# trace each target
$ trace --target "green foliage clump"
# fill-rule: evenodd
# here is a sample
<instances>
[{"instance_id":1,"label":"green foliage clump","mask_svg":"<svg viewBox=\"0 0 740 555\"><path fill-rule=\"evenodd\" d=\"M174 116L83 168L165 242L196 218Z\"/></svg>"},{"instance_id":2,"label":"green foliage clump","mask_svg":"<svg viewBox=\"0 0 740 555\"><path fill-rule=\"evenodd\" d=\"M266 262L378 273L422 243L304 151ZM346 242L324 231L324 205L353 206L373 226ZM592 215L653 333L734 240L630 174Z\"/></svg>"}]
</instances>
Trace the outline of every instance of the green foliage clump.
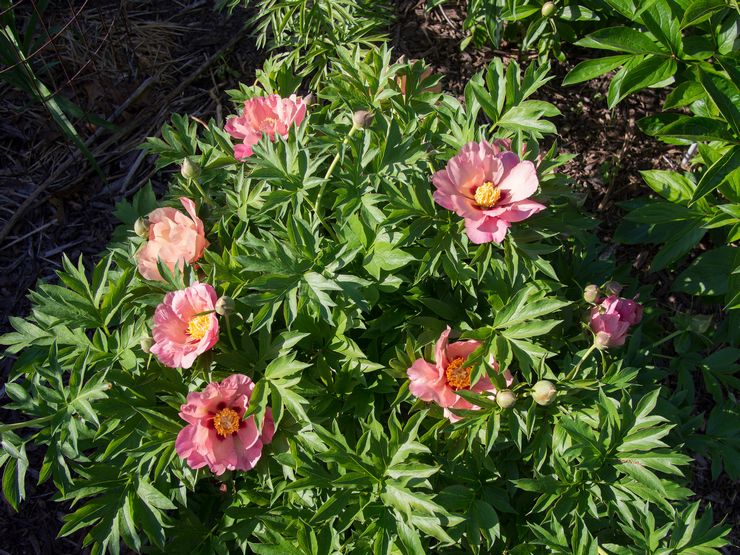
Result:
<instances>
[{"instance_id":1,"label":"green foliage clump","mask_svg":"<svg viewBox=\"0 0 740 555\"><path fill-rule=\"evenodd\" d=\"M211 121L203 126L179 115L144 147L158 157L158 168L181 166L161 204L147 187L115 210L122 224L103 259L89 272L65 258L59 285L39 284L28 319L12 318L15 331L0 338L15 362L5 390L22 421L0 425L3 494L14 508L25 498L29 444L46 446L38 482L53 481L60 501L72 502L61 535L82 531L93 553L134 551L180 553L439 553L718 554L729 527L714 524L711 508L701 512L688 487L691 450L713 453L712 473L737 477L736 409L728 392L737 388L737 350L732 345L732 315L718 323L690 314L664 314L649 285L640 285L607 253L593 231L597 225L558 168L573 157L557 153L556 107L534 96L551 79L549 63L520 64L496 59L466 85L462 101L434 90L439 80L420 63L393 62L391 52L373 37L388 15L361 2L265 2L255 18L261 41L278 49L252 83L229 92L236 105L267 95L291 96L309 80L316 95L299 123L259 141L245 160L234 158L235 138ZM676 172L645 171L646 182L666 201L636 200L619 235L665 245L652 262L670 268L708 232L719 244L681 272L674 286L696 295L724 295L729 307L737 305L735 275L707 271L736 257L733 88L737 85L729 54L717 56L722 69L687 62L686 74L698 79L677 84L668 107L691 106L692 113L647 120L642 126L677 141L707 141L698 147L705 168L698 178ZM429 179L467 144L486 140L536 167L540 213L512 224L503 241L475 244L467 237L464 219L441 206ZM275 434L253 469L213 474L206 465L195 470L178 453L177 439L187 424L180 412L190 396L237 373L255 382L243 421L275 423ZM153 315L164 302L197 281L215 288L219 338L187 368L171 368L153 350ZM160 257L158 281L144 279L136 263L150 232L146 220L157 207L178 208L180 197L194 200L208 247L189 263L169 268ZM421 361L443 365L434 343L450 327L454 341L478 342L457 367L474 386L489 381L497 396L463 386L454 392L474 410L444 409L410 388L409 369ZM646 311L633 321L624 347L604 346L589 319L603 318L602 294L617 299L617 278ZM694 409L696 367L717 404L706 425ZM546 27L567 12L559 4L547 13L537 4ZM691 222L691 244L676 235L676 222ZM725 11L714 9L689 23L698 26ZM662 386L668 377L679 383L674 389Z\"/></svg>"}]
</instances>

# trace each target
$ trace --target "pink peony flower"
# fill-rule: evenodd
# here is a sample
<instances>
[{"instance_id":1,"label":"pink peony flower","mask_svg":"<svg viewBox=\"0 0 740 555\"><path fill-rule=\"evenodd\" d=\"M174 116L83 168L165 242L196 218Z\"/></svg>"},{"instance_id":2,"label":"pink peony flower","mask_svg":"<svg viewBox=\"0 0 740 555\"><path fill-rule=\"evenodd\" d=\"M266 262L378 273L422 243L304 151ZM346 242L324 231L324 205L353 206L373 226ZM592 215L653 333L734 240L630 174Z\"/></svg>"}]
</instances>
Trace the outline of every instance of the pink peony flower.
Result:
<instances>
[{"instance_id":1,"label":"pink peony flower","mask_svg":"<svg viewBox=\"0 0 740 555\"><path fill-rule=\"evenodd\" d=\"M162 303L156 307L152 332L154 343L150 350L164 366L190 368L197 357L212 347L218 340L219 325L215 311L215 304L217 300L217 294L211 285L197 282L183 290L167 293Z\"/></svg>"},{"instance_id":2,"label":"pink peony flower","mask_svg":"<svg viewBox=\"0 0 740 555\"><path fill-rule=\"evenodd\" d=\"M449 325L437 341L435 352L435 364L429 363L423 359L417 359L407 371L410 382L409 389L414 396L427 402L432 401L444 409L444 414L452 423L461 419L448 409L457 409L478 410L479 408L455 393L456 390L465 389L481 394L495 394L496 390L488 376L481 377L476 384L471 387L471 367L461 367L467 358L481 343L475 340L459 341L448 345L448 337L451 330ZM513 378L508 369L504 374L507 385L513 383ZM496 368L499 366L491 359L490 364Z\"/></svg>"},{"instance_id":3,"label":"pink peony flower","mask_svg":"<svg viewBox=\"0 0 740 555\"><path fill-rule=\"evenodd\" d=\"M263 446L272 442L275 427L271 411L267 409L261 430L258 430L253 415L246 419L242 419L248 407L254 384L250 378L241 374L234 374L220 382L212 382L201 392L192 392L188 394L186 403L181 406L180 417L189 424L178 433L175 445L178 455L185 460L191 468L196 469L207 466L217 475L221 475L227 470L250 470L255 466L261 457Z\"/></svg>"},{"instance_id":4,"label":"pink peony flower","mask_svg":"<svg viewBox=\"0 0 740 555\"><path fill-rule=\"evenodd\" d=\"M278 95L272 94L266 97L257 97L250 99L245 102L242 116L234 116L228 119L224 130L236 139L242 140L242 144L234 145L234 156L239 160L243 160L253 154L253 146L258 143L264 133L274 142L276 134L286 137L292 124L300 125L306 115L306 105L302 97L298 97L294 94L287 98L282 98Z\"/></svg>"},{"instance_id":5,"label":"pink peony flower","mask_svg":"<svg viewBox=\"0 0 740 555\"><path fill-rule=\"evenodd\" d=\"M148 217L149 222L148 241L137 255L138 269L145 279L164 281L157 266L158 257L173 272L176 265L182 270L184 263L192 263L198 260L209 243L205 238L203 222L197 217L195 206L192 200L183 197L180 200L189 216L174 208L158 208L151 212Z\"/></svg>"},{"instance_id":6,"label":"pink peony flower","mask_svg":"<svg viewBox=\"0 0 740 555\"><path fill-rule=\"evenodd\" d=\"M603 348L621 346L625 343L627 333L630 327L637 324L642 320L643 308L639 303L634 300L622 298L615 295L612 295L601 300L591 309L590 318L590 326L595 335L595 341L598 346Z\"/></svg>"},{"instance_id":7,"label":"pink peony flower","mask_svg":"<svg viewBox=\"0 0 740 555\"><path fill-rule=\"evenodd\" d=\"M467 235L473 243L502 242L511 224L524 220L545 209L544 205L528 199L537 189L539 182L534 164L529 161L520 161L518 155L500 147L508 148L509 142L496 140L493 144L484 141L467 143L458 154L450 159L445 169L436 172L431 178L436 190L432 196L438 204L464 218Z\"/></svg>"}]
</instances>

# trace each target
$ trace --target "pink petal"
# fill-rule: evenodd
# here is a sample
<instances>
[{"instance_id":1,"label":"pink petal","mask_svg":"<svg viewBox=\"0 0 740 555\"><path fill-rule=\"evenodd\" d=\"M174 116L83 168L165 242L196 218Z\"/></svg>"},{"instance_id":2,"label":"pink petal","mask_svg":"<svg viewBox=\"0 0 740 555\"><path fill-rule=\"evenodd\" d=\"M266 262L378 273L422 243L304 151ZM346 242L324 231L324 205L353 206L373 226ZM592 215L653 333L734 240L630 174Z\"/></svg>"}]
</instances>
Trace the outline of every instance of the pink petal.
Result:
<instances>
[{"instance_id":1,"label":"pink petal","mask_svg":"<svg viewBox=\"0 0 740 555\"><path fill-rule=\"evenodd\" d=\"M440 395L440 389L442 386L442 380L436 367L427 362L422 359L417 359L407 371L407 375L410 381L409 386L409 390L413 395L422 400L428 402L433 401L439 403Z\"/></svg>"},{"instance_id":2,"label":"pink petal","mask_svg":"<svg viewBox=\"0 0 740 555\"><path fill-rule=\"evenodd\" d=\"M478 341L474 340L469 340L465 341L459 341L449 344L447 348L447 354L449 358L454 360L456 358L461 357L465 359L476 349L482 344Z\"/></svg>"},{"instance_id":3,"label":"pink petal","mask_svg":"<svg viewBox=\"0 0 740 555\"><path fill-rule=\"evenodd\" d=\"M435 360L439 375L441 377L449 364L449 360L447 356L448 339L451 329L448 325L438 339L435 346Z\"/></svg>"},{"instance_id":4,"label":"pink petal","mask_svg":"<svg viewBox=\"0 0 740 555\"><path fill-rule=\"evenodd\" d=\"M494 240L494 235L489 232L483 231L479 229L480 222L473 221L466 219L465 224L466 233L470 241L475 244L481 244L491 242Z\"/></svg>"},{"instance_id":5,"label":"pink petal","mask_svg":"<svg viewBox=\"0 0 740 555\"><path fill-rule=\"evenodd\" d=\"M523 161L518 164L504 177L498 187L503 191L508 192L507 199L507 203L511 203L526 199L532 195L536 191L539 184L535 167L533 163L529 161Z\"/></svg>"},{"instance_id":6,"label":"pink petal","mask_svg":"<svg viewBox=\"0 0 740 555\"><path fill-rule=\"evenodd\" d=\"M507 221L511 223L522 221L539 212L546 208L545 206L537 202L529 200L524 200L522 201L518 201L505 207L498 217L503 220Z\"/></svg>"}]
</instances>

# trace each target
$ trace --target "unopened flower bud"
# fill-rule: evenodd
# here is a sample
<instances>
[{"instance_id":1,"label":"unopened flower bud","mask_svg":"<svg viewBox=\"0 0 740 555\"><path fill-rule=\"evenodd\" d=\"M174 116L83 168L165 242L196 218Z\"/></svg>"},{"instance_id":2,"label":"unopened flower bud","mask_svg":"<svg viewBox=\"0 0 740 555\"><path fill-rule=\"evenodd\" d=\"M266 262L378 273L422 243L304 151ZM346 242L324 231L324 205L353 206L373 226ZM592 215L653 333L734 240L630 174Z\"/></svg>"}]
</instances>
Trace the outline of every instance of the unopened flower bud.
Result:
<instances>
[{"instance_id":1,"label":"unopened flower bud","mask_svg":"<svg viewBox=\"0 0 740 555\"><path fill-rule=\"evenodd\" d=\"M143 352L147 354L150 353L151 348L154 344L154 340L149 336L144 336L140 341L140 345Z\"/></svg>"},{"instance_id":2,"label":"unopened flower bud","mask_svg":"<svg viewBox=\"0 0 740 555\"><path fill-rule=\"evenodd\" d=\"M373 120L374 114L364 110L358 110L353 115L353 126L357 128L364 129L368 128Z\"/></svg>"},{"instance_id":3,"label":"unopened flower bud","mask_svg":"<svg viewBox=\"0 0 740 555\"><path fill-rule=\"evenodd\" d=\"M232 313L235 308L235 304L234 300L230 297L226 296L221 296L217 301L215 306L215 310L217 314L224 316Z\"/></svg>"},{"instance_id":4,"label":"unopened flower bud","mask_svg":"<svg viewBox=\"0 0 740 555\"><path fill-rule=\"evenodd\" d=\"M553 14L555 10L555 6L553 2L548 1L543 4L541 11L541 13L543 17L548 17Z\"/></svg>"},{"instance_id":5,"label":"unopened flower bud","mask_svg":"<svg viewBox=\"0 0 740 555\"><path fill-rule=\"evenodd\" d=\"M619 295L623 288L622 284L616 281L612 280L604 284L604 289L609 296L613 295L615 296Z\"/></svg>"},{"instance_id":6,"label":"unopened flower bud","mask_svg":"<svg viewBox=\"0 0 740 555\"><path fill-rule=\"evenodd\" d=\"M532 387L532 397L537 404L544 406L550 405L554 401L557 394L557 389L553 383L547 380L540 380Z\"/></svg>"},{"instance_id":7,"label":"unopened flower bud","mask_svg":"<svg viewBox=\"0 0 740 555\"><path fill-rule=\"evenodd\" d=\"M144 238L148 238L149 234L149 228L150 226L148 220L140 217L135 221L134 228L135 233L140 237Z\"/></svg>"},{"instance_id":8,"label":"unopened flower bud","mask_svg":"<svg viewBox=\"0 0 740 555\"><path fill-rule=\"evenodd\" d=\"M595 284L591 284L584 287L583 297L586 302L593 303L595 302L599 295L599 289Z\"/></svg>"},{"instance_id":9,"label":"unopened flower bud","mask_svg":"<svg viewBox=\"0 0 740 555\"><path fill-rule=\"evenodd\" d=\"M496 401L499 406L503 409L508 409L514 406L516 402L517 398L513 391L507 389L499 392L496 396Z\"/></svg>"},{"instance_id":10,"label":"unopened flower bud","mask_svg":"<svg viewBox=\"0 0 740 555\"><path fill-rule=\"evenodd\" d=\"M304 97L303 96L303 100L304 104L309 105L313 104L315 99L314 95L311 93L310 93Z\"/></svg>"},{"instance_id":11,"label":"unopened flower bud","mask_svg":"<svg viewBox=\"0 0 740 555\"><path fill-rule=\"evenodd\" d=\"M182 163L181 170L181 174L185 179L192 180L196 179L200 176L201 170L200 166L196 164L191 162L188 158L185 158Z\"/></svg>"}]
</instances>

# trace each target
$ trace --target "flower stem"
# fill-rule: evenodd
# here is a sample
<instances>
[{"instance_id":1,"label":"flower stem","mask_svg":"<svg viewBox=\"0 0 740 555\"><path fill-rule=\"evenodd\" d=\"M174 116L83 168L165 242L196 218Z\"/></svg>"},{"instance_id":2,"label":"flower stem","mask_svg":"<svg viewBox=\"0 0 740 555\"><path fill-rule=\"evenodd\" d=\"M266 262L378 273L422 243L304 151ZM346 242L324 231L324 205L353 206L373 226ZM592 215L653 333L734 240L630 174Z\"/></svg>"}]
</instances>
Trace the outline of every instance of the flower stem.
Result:
<instances>
[{"instance_id":1,"label":"flower stem","mask_svg":"<svg viewBox=\"0 0 740 555\"><path fill-rule=\"evenodd\" d=\"M566 377L566 380L572 380L576 375L581 366L585 361L597 347L594 342L584 354L575 366L571 371Z\"/></svg>"},{"instance_id":2,"label":"flower stem","mask_svg":"<svg viewBox=\"0 0 740 555\"><path fill-rule=\"evenodd\" d=\"M235 342L233 337L230 322L230 318L229 314L225 314L225 317L227 333L230 343L232 347L235 351L238 350Z\"/></svg>"},{"instance_id":3,"label":"flower stem","mask_svg":"<svg viewBox=\"0 0 740 555\"><path fill-rule=\"evenodd\" d=\"M204 190L199 183L197 179L188 178L188 182L193 184L202 198L203 198L206 203L211 204L215 204L213 200L206 194Z\"/></svg>"},{"instance_id":4,"label":"flower stem","mask_svg":"<svg viewBox=\"0 0 740 555\"><path fill-rule=\"evenodd\" d=\"M332 238L336 240L336 236L328 225L324 220L321 214L321 202L326 186L327 181L331 176L350 138L358 128L354 123L353 126L343 140L337 153L333 159L325 175L316 198L315 204L313 207L316 215L323 226Z\"/></svg>"}]
</instances>

